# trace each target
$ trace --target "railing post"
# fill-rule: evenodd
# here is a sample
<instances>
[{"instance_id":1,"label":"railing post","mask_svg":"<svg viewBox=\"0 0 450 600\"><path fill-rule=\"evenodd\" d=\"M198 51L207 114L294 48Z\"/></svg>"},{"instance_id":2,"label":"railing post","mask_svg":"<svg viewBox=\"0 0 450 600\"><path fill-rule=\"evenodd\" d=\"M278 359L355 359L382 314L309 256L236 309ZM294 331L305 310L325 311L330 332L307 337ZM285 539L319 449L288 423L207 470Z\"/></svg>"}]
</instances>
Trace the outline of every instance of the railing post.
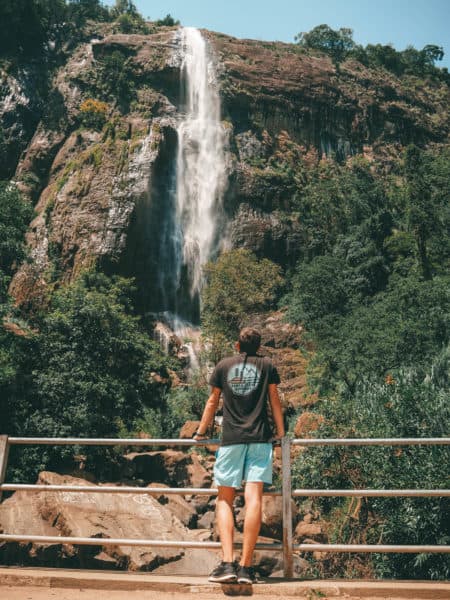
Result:
<instances>
[{"instance_id":1,"label":"railing post","mask_svg":"<svg viewBox=\"0 0 450 600\"><path fill-rule=\"evenodd\" d=\"M9 449L8 436L6 435L0 435L0 484L3 484L5 481L8 458ZM0 488L0 503L2 500L2 491Z\"/></svg>"},{"instance_id":2,"label":"railing post","mask_svg":"<svg viewBox=\"0 0 450 600\"><path fill-rule=\"evenodd\" d=\"M290 438L284 436L281 441L282 469L282 496L283 518L283 562L284 578L293 578L293 546L292 523L292 497L291 474L291 443Z\"/></svg>"}]
</instances>

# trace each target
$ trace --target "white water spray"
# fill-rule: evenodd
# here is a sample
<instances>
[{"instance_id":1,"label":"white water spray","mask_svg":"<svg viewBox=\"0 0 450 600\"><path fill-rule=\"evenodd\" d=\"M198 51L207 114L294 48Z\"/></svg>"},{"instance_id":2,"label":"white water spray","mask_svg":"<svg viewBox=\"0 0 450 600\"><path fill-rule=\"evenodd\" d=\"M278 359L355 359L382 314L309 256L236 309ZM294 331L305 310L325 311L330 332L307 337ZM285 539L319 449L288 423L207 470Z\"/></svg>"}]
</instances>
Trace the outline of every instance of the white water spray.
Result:
<instances>
[{"instance_id":1,"label":"white water spray","mask_svg":"<svg viewBox=\"0 0 450 600\"><path fill-rule=\"evenodd\" d=\"M176 220L182 236L182 243L179 273L183 264L187 269L191 298L198 297L202 284L202 267L211 257L216 239L217 225L221 217L222 200L226 179L226 169L224 147L224 131L220 118L220 101L213 66L208 57L207 43L198 30L194 28L182 28L181 33L181 42L183 54L182 73L186 88L186 104L185 113L178 127L178 145L176 191Z\"/></svg>"},{"instance_id":2,"label":"white water spray","mask_svg":"<svg viewBox=\"0 0 450 600\"><path fill-rule=\"evenodd\" d=\"M219 227L223 223L222 202L227 176L224 146L225 142L225 131L221 122L220 101L212 56L208 53L208 44L196 28L181 28L176 35L176 51L174 64L180 64L181 80L181 98L177 129L177 151L174 177L165 181L166 196L161 206L158 235L158 295L160 300L158 314L161 321L157 327L157 335L162 345L167 347L176 342L171 336L171 330L181 343L181 352L185 354L191 370L199 369L198 355L200 348L200 329L191 323L198 323L200 308L200 294L203 282L202 266L213 257L219 243Z\"/></svg>"}]
</instances>

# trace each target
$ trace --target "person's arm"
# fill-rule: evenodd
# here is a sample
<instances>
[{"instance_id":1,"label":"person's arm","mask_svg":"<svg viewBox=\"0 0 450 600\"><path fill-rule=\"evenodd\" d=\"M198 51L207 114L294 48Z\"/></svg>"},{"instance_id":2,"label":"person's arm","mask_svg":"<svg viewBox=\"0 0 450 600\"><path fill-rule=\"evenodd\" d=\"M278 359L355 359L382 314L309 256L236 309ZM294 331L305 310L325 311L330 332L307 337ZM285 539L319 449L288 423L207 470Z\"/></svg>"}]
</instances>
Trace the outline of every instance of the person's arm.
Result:
<instances>
[{"instance_id":1,"label":"person's arm","mask_svg":"<svg viewBox=\"0 0 450 600\"><path fill-rule=\"evenodd\" d=\"M277 384L269 384L268 388L270 404L271 406L273 419L275 423L277 432L276 438L280 438L284 437L285 433L283 415L282 409L277 387Z\"/></svg>"},{"instance_id":2,"label":"person's arm","mask_svg":"<svg viewBox=\"0 0 450 600\"><path fill-rule=\"evenodd\" d=\"M217 387L212 387L211 393L206 403L199 426L198 427L196 434L194 434L193 439L200 439L206 437L207 431L214 418L218 405L221 393L221 389Z\"/></svg>"}]
</instances>

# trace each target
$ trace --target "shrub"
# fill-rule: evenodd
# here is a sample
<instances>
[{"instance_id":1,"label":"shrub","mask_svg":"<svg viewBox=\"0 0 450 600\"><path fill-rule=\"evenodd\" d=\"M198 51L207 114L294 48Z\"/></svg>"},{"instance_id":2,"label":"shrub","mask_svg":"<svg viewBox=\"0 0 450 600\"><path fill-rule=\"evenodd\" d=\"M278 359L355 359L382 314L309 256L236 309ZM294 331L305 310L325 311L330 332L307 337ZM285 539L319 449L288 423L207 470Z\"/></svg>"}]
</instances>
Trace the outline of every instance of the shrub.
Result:
<instances>
[{"instance_id":1,"label":"shrub","mask_svg":"<svg viewBox=\"0 0 450 600\"><path fill-rule=\"evenodd\" d=\"M109 108L108 104L99 100L91 98L84 100L80 106L81 120L86 127L97 130L101 130L106 121L107 115Z\"/></svg>"},{"instance_id":2,"label":"shrub","mask_svg":"<svg viewBox=\"0 0 450 600\"><path fill-rule=\"evenodd\" d=\"M315 407L326 419L316 433L316 437L384 437L439 437L447 435L446 426L450 418L449 378L450 352L447 347L435 360L425 375L413 368L390 372L384 382L368 378L360 382L353 393L319 402ZM446 447L333 447L307 448L294 464L294 486L302 488L348 489L359 488L391 488L422 489L447 488L450 456ZM347 500L324 498L313 502L321 509L323 517L329 524L328 534L332 541L341 543L417 544L448 544L450 537L449 521L446 517L446 498L363 498L354 504ZM358 568L369 565L378 577L446 579L450 573L445 555L376 554L358 561ZM322 565L325 571L321 576L348 576L346 558L342 556Z\"/></svg>"}]
</instances>

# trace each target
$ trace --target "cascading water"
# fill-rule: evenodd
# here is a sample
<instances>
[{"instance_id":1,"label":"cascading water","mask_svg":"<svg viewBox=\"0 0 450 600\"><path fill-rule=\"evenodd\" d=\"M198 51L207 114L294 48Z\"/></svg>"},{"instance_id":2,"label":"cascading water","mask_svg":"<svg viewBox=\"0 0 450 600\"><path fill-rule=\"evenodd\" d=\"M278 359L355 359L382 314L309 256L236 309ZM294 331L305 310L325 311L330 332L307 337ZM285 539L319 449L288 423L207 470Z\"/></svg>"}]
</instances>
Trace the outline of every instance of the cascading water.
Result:
<instances>
[{"instance_id":1,"label":"cascading water","mask_svg":"<svg viewBox=\"0 0 450 600\"><path fill-rule=\"evenodd\" d=\"M226 183L226 165L224 148L225 134L220 117L220 102L213 64L208 54L207 42L196 28L182 28L178 33L177 45L181 50L182 59L181 70L181 115L177 128L177 149L176 166L171 185L166 188L171 191L165 201L168 209L160 228L160 272L159 279L160 295L163 305L160 310L171 327L180 337L185 336L198 339L200 333L191 325L199 322L200 306L200 293L203 279L202 267L213 255L218 245L218 225L222 219L222 199ZM195 361L194 353L189 345L191 364Z\"/></svg>"},{"instance_id":2,"label":"cascading water","mask_svg":"<svg viewBox=\"0 0 450 600\"><path fill-rule=\"evenodd\" d=\"M185 116L178 126L178 146L176 186L177 192L177 219L183 236L181 264L187 267L191 299L198 297L202 283L202 267L211 256L216 239L216 226L220 217L221 203L225 182L224 132L220 119L220 101L212 64L208 59L206 42L199 31L193 28L183 28L181 41L184 52L182 71L186 92L186 103Z\"/></svg>"}]
</instances>

